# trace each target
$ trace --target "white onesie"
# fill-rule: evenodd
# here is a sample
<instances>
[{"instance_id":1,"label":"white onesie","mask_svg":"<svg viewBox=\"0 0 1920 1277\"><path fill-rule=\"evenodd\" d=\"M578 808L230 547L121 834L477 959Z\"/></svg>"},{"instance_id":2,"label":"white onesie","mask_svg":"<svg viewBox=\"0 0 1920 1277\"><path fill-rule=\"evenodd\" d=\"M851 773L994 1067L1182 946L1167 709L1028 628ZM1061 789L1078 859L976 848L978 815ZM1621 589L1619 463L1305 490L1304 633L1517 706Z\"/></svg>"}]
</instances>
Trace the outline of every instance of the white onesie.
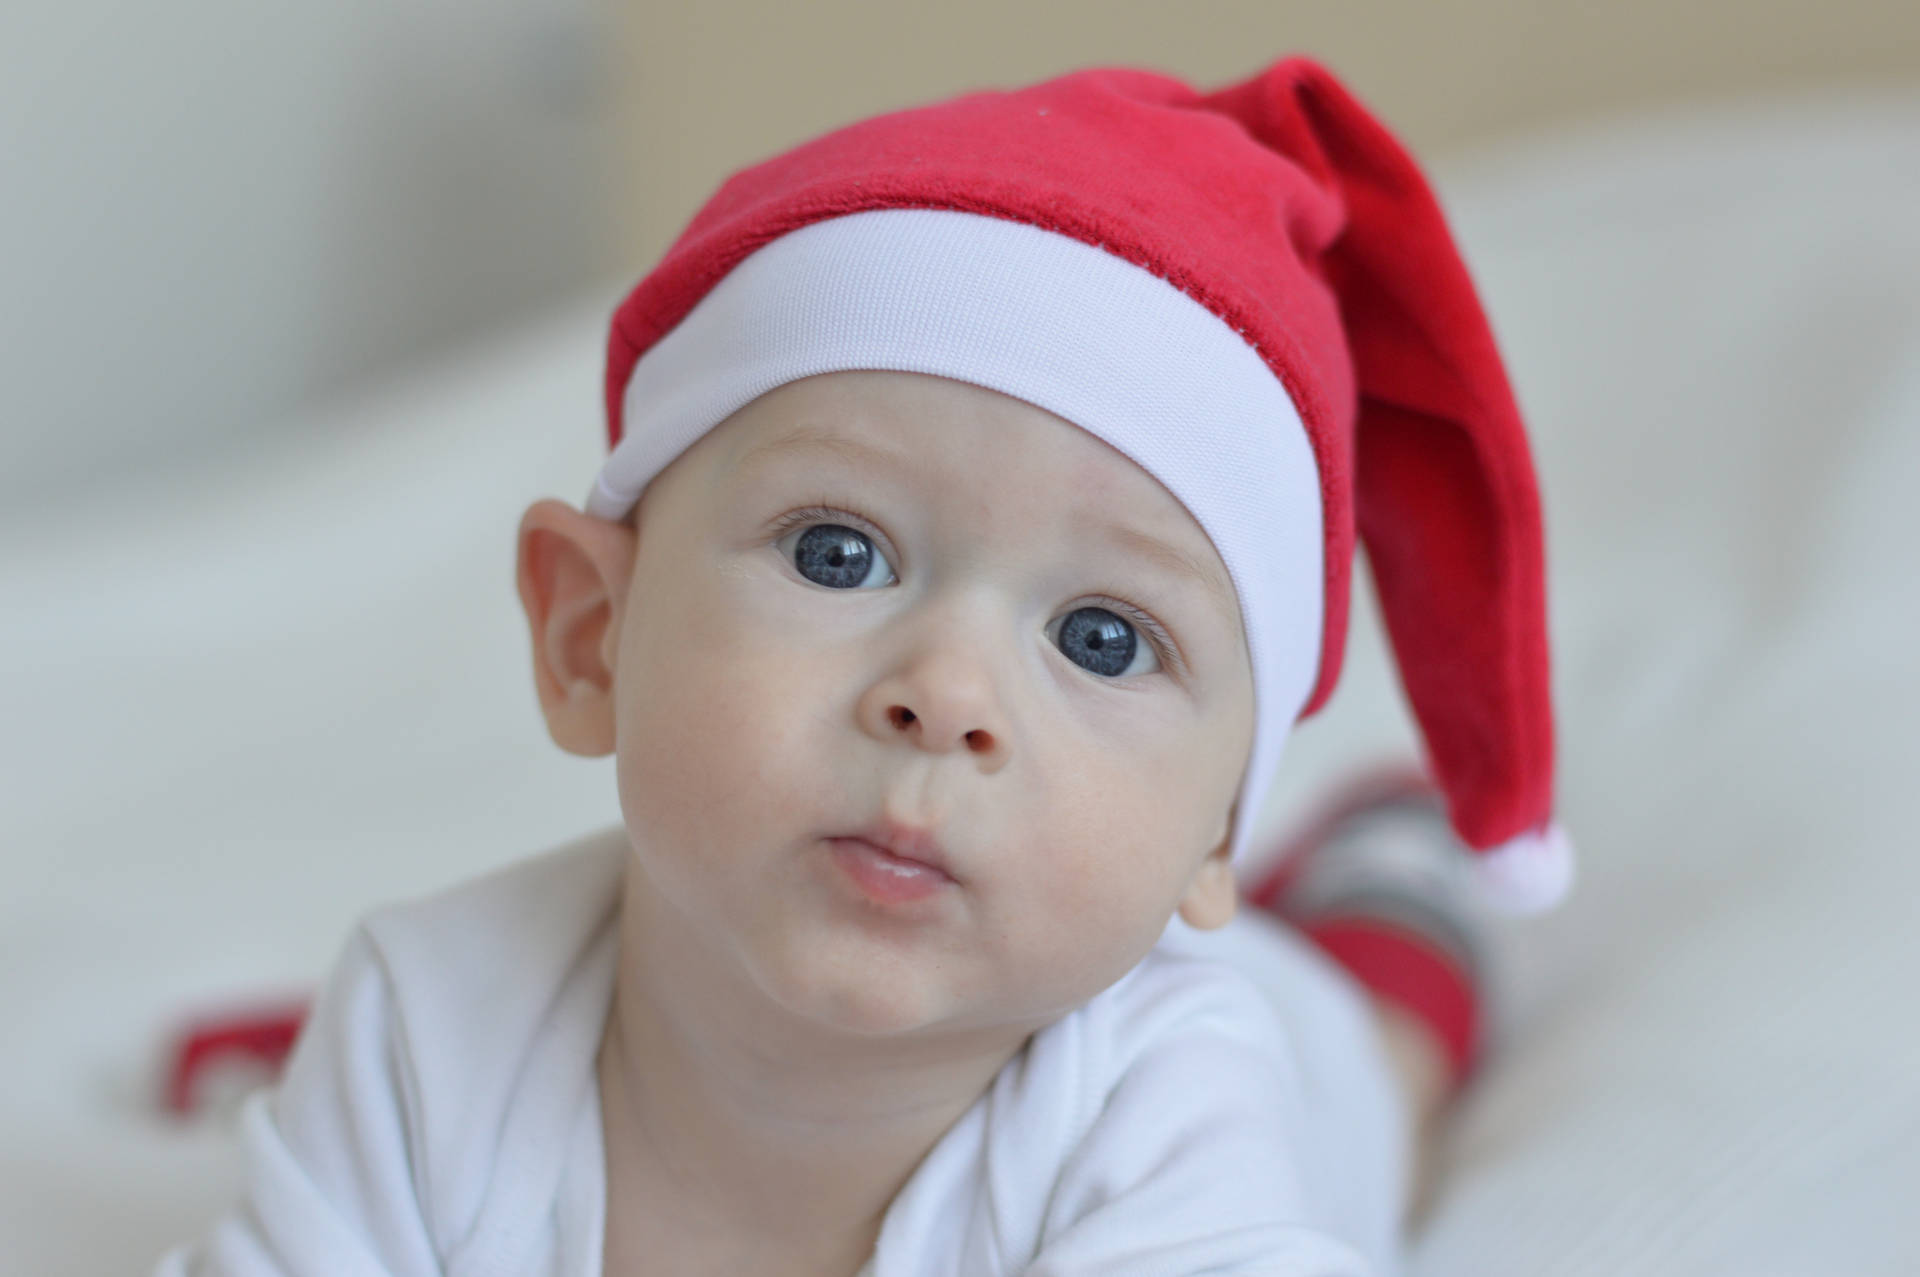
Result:
<instances>
[{"instance_id":1,"label":"white onesie","mask_svg":"<svg viewBox=\"0 0 1920 1277\"><path fill-rule=\"evenodd\" d=\"M1154 950L1116 984L1032 1037L970 1109L941 1137L890 1205L863 1277L1074 1277L1212 1273L1393 1276L1399 1269L1398 1225L1405 1185L1404 1115L1354 985L1260 910L1243 909L1225 929L1200 933L1176 918ZM618 826L434 895L375 911L350 936L277 1087L253 1094L241 1110L248 1176L243 1198L196 1247L168 1253L155 1277L600 1277L606 1195L595 1061L614 986L618 897L629 848Z\"/></svg>"}]
</instances>

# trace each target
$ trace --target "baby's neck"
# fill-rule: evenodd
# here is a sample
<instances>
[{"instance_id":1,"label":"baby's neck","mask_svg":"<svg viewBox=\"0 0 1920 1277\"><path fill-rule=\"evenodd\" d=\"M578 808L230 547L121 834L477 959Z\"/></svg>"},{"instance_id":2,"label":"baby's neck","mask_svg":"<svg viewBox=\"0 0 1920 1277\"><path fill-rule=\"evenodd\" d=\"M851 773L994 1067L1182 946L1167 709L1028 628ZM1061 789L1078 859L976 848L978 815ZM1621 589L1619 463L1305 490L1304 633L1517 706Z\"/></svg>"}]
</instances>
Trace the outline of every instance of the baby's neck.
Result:
<instances>
[{"instance_id":1,"label":"baby's neck","mask_svg":"<svg viewBox=\"0 0 1920 1277\"><path fill-rule=\"evenodd\" d=\"M615 1250L658 1264L664 1246L690 1261L653 1271L697 1271L694 1262L711 1262L714 1271L747 1272L759 1261L782 1273L822 1270L852 1277L871 1253L888 1207L934 1144L971 1107L1027 1037L1012 1027L931 1045L833 1035L760 1003L724 970L725 955L701 953L698 939L676 933L675 919L628 874L615 993L597 1064L608 1177L608 1274L618 1273Z\"/></svg>"},{"instance_id":2,"label":"baby's neck","mask_svg":"<svg viewBox=\"0 0 1920 1277\"><path fill-rule=\"evenodd\" d=\"M855 1277L874 1250L885 1213L807 1201L803 1194L774 1187L770 1173L735 1182L713 1157L688 1165L652 1145L650 1123L638 1115L628 1091L624 1059L611 1025L598 1062L607 1195L601 1272L607 1277L627 1277L660 1272L733 1277ZM829 1186L836 1177L835 1168L822 1164L803 1184L808 1190ZM731 1184L738 1192L714 1193L715 1183ZM749 1193L774 1193L756 1206Z\"/></svg>"}]
</instances>

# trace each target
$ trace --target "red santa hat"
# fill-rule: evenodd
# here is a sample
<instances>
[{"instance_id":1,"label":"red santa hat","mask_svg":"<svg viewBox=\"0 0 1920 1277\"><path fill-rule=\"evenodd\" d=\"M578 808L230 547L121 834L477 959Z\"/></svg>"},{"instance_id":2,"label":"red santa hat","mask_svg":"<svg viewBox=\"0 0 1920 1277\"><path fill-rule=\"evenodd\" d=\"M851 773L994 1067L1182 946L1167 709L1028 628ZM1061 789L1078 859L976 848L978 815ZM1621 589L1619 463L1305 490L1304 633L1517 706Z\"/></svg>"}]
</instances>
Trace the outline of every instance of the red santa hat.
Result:
<instances>
[{"instance_id":1,"label":"red santa hat","mask_svg":"<svg viewBox=\"0 0 1920 1277\"><path fill-rule=\"evenodd\" d=\"M586 503L590 514L622 518L655 473L731 412L787 381L838 369L916 370L979 384L1048 409L1108 442L1158 478L1210 535L1236 587L1252 663L1256 734L1237 802L1234 853L1241 851L1291 725L1325 704L1341 672L1355 539L1367 549L1399 671L1457 833L1473 848L1491 900L1519 912L1551 906L1571 884L1572 849L1552 817L1553 747L1540 508L1527 439L1488 324L1429 185L1405 150L1322 66L1293 57L1210 94L1146 69L1088 69L1015 91L982 92L854 123L733 175L614 314L605 383L611 453Z\"/></svg>"}]
</instances>

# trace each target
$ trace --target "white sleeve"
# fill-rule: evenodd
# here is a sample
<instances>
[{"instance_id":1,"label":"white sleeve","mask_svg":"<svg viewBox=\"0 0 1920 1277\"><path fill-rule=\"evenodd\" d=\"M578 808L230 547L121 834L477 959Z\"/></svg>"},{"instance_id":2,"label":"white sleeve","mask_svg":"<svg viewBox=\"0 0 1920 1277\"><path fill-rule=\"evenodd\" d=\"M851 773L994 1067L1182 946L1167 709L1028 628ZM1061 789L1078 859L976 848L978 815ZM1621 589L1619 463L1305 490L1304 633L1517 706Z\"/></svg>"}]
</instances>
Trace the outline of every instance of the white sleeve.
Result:
<instances>
[{"instance_id":1,"label":"white sleeve","mask_svg":"<svg viewBox=\"0 0 1920 1277\"><path fill-rule=\"evenodd\" d=\"M1278 1019L1250 991L1243 997L1209 999L1213 1008L1157 1039L1129 1064L1092 1127L1060 1174L1049 1213L1048 1237L1027 1277L1187 1277L1194 1274L1261 1274L1265 1277L1378 1277L1360 1251L1323 1228L1298 1159L1305 1095L1299 1068Z\"/></svg>"},{"instance_id":2,"label":"white sleeve","mask_svg":"<svg viewBox=\"0 0 1920 1277\"><path fill-rule=\"evenodd\" d=\"M217 1220L199 1244L170 1251L161 1261L154 1277L439 1277L440 1270L415 1187L408 1138L413 1079L397 1028L389 981L365 929L355 928L317 1000L277 1087L252 1094L240 1110L247 1179L240 1202Z\"/></svg>"}]
</instances>

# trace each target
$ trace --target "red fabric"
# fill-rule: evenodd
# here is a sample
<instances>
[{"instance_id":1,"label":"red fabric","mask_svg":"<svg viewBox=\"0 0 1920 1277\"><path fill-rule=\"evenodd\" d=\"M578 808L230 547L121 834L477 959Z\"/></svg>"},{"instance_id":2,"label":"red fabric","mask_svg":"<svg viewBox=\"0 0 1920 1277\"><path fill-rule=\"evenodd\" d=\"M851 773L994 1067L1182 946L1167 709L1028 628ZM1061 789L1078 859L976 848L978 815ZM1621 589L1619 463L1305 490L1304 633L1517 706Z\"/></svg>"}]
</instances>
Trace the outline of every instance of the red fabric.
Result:
<instances>
[{"instance_id":1,"label":"red fabric","mask_svg":"<svg viewBox=\"0 0 1920 1277\"><path fill-rule=\"evenodd\" d=\"M1303 925L1302 932L1374 995L1409 1012L1430 1029L1447 1056L1452 1086L1458 1087L1469 1075L1475 1061L1479 1020L1478 997L1466 973L1449 957L1411 932L1375 918L1326 918Z\"/></svg>"},{"instance_id":2,"label":"red fabric","mask_svg":"<svg viewBox=\"0 0 1920 1277\"><path fill-rule=\"evenodd\" d=\"M163 1088L163 1103L173 1114L188 1115L196 1108L196 1086L204 1073L226 1061L245 1061L264 1066L277 1075L293 1047L311 1008L308 1000L302 999L279 1006L203 1018L180 1030L171 1044Z\"/></svg>"},{"instance_id":3,"label":"red fabric","mask_svg":"<svg viewBox=\"0 0 1920 1277\"><path fill-rule=\"evenodd\" d=\"M1325 605L1319 673L1302 717L1326 703L1342 666L1355 535L1367 545L1402 676L1457 829L1468 844L1486 849L1549 819L1553 760L1540 520L1531 457L1491 332L1436 202L1410 156L1323 67L1294 57L1209 95L1153 70L1092 68L1018 90L981 92L856 123L734 174L615 313L604 385L610 442L620 438L623 391L634 363L744 257L778 235L822 219L870 209L925 207L968 211L1026 222L1092 243L1177 285L1240 333L1271 367L1301 412L1320 470L1325 512Z\"/></svg>"}]
</instances>

